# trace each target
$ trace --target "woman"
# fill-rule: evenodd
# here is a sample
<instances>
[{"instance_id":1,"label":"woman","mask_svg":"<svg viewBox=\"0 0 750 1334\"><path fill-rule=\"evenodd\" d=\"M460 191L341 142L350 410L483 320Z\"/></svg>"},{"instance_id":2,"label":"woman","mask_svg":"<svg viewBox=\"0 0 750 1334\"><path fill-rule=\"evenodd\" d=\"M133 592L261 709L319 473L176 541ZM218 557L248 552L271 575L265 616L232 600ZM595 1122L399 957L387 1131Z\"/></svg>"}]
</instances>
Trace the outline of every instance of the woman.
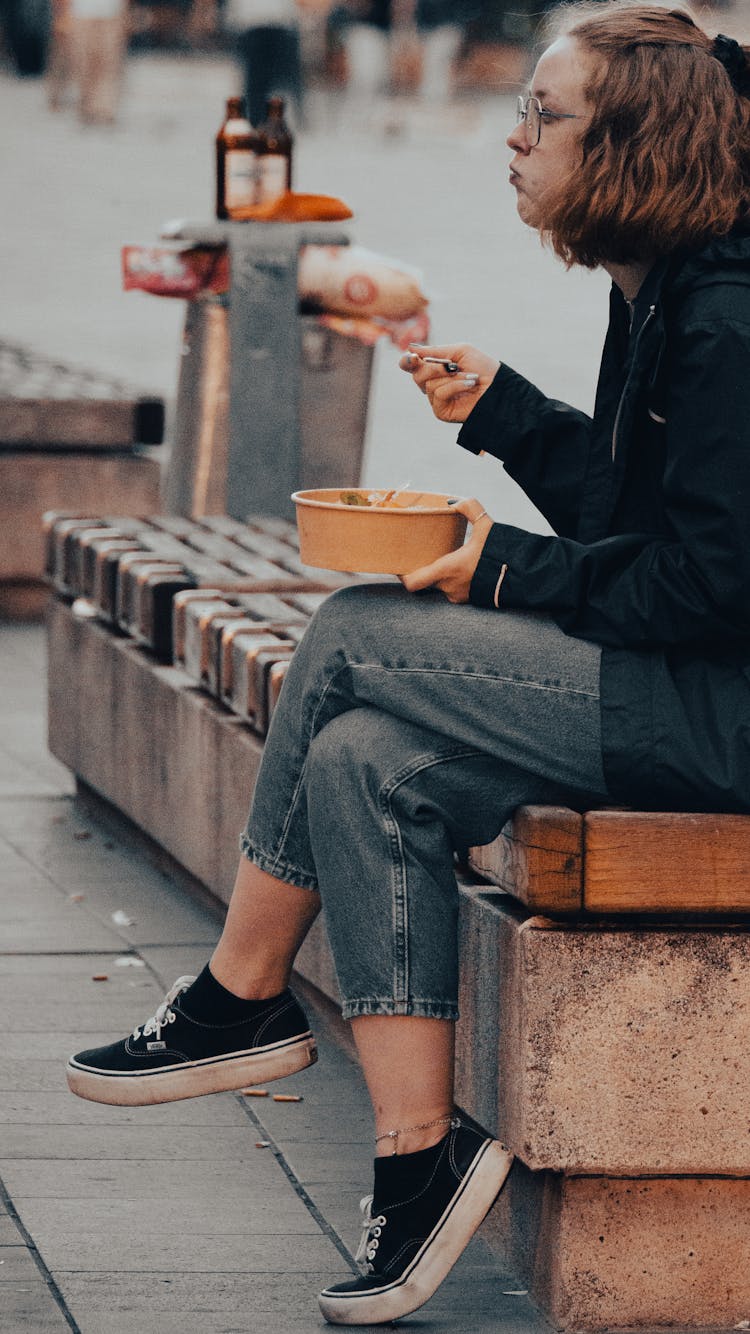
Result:
<instances>
[{"instance_id":1,"label":"woman","mask_svg":"<svg viewBox=\"0 0 750 1334\"><path fill-rule=\"evenodd\" d=\"M402 362L443 420L461 423L460 444L496 454L549 519L557 535L544 537L493 521L476 499L459 503L473 527L465 547L393 586L348 588L327 601L295 655L268 739L226 927L209 967L194 981L181 978L154 1017L126 1041L71 1059L70 1086L84 1097L122 1103L166 1100L288 1074L315 1059L312 1034L287 985L296 950L323 903L343 996L375 1111L375 1195L365 1224L368 1273L321 1293L321 1309L331 1323L364 1324L388 1321L416 1309L441 1282L503 1184L511 1159L504 1147L460 1122L453 1105L453 1038L457 991L455 849L492 840L518 803L557 802L581 808L606 801L674 808L750 811L750 237L745 232L750 168L750 74L746 52L728 38L711 39L681 10L620 3L572 8L566 33L543 54L509 142L519 215L569 264L604 267L613 278L611 314L593 420L545 396L514 371L466 345L415 350ZM456 361L457 375L424 359L427 355Z\"/></svg>"}]
</instances>

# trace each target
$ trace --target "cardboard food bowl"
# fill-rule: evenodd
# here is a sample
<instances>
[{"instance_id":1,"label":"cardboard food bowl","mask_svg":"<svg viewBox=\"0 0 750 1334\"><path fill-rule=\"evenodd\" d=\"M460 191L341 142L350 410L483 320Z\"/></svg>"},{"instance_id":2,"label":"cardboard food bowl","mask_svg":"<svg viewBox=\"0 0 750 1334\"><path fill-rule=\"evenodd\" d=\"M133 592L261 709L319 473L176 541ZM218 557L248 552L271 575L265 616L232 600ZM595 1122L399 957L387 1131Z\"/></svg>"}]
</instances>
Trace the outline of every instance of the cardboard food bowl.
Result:
<instances>
[{"instance_id":1,"label":"cardboard food bowl","mask_svg":"<svg viewBox=\"0 0 750 1334\"><path fill-rule=\"evenodd\" d=\"M341 495L357 493L366 498L373 493L372 488L331 488L295 492L292 497L295 503L302 561L307 565L344 572L406 574L462 546L468 521L448 505L449 495L411 491L399 492L391 507L342 504Z\"/></svg>"}]
</instances>

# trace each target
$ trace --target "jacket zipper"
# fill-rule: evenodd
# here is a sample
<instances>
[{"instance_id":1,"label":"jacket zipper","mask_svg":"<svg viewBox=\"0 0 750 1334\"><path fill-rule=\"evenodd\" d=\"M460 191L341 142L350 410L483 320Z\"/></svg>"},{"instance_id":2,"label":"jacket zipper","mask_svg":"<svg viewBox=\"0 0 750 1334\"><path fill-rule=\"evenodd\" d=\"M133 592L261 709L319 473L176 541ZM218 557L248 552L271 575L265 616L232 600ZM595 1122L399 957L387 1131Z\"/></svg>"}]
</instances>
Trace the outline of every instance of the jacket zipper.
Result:
<instances>
[{"instance_id":1,"label":"jacket zipper","mask_svg":"<svg viewBox=\"0 0 750 1334\"><path fill-rule=\"evenodd\" d=\"M651 305L636 338L630 369L620 397L613 428L611 452L611 457L614 462L617 446L617 435L624 403L633 375L636 363L638 347L643 333L656 311L656 305Z\"/></svg>"}]
</instances>

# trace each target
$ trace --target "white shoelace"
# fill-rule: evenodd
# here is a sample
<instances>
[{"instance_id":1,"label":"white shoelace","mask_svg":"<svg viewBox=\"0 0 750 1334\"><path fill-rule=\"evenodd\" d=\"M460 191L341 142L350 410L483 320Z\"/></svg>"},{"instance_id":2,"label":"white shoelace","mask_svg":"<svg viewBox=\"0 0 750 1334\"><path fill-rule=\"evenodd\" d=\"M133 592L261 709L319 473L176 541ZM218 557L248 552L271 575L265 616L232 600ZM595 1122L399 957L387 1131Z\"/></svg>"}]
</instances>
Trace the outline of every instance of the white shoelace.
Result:
<instances>
[{"instance_id":1,"label":"white shoelace","mask_svg":"<svg viewBox=\"0 0 750 1334\"><path fill-rule=\"evenodd\" d=\"M360 1202L360 1208L362 1215L362 1233L360 1241L355 1257L355 1262L362 1264L365 1273L372 1272L374 1267L371 1263L375 1258L382 1229L386 1224L387 1220L382 1214L373 1218L371 1210L374 1195L370 1194L362 1198Z\"/></svg>"},{"instance_id":2,"label":"white shoelace","mask_svg":"<svg viewBox=\"0 0 750 1334\"><path fill-rule=\"evenodd\" d=\"M156 1035L156 1041L160 1040L161 1029L174 1021L176 1017L170 1007L180 993L185 991L196 980L194 976L184 975L177 980L168 992L164 1000L157 1009L154 1015L141 1026L134 1029L132 1036L133 1040L137 1040L143 1036Z\"/></svg>"}]
</instances>

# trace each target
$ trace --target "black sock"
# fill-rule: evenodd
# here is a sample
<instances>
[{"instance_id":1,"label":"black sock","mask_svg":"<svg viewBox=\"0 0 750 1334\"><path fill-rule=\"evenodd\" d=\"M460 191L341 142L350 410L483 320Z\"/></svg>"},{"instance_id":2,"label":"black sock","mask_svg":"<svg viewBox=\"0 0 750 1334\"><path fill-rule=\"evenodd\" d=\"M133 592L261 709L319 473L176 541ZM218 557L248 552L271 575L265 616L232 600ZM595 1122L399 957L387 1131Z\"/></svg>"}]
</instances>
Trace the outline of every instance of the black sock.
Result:
<instances>
[{"instance_id":1,"label":"black sock","mask_svg":"<svg viewBox=\"0 0 750 1334\"><path fill-rule=\"evenodd\" d=\"M391 1154L376 1157L374 1161L374 1198L377 1203L385 1200L396 1201L406 1198L411 1192L419 1190L431 1176L439 1158L445 1149L445 1144L450 1131L450 1127L445 1135L435 1144L424 1149L404 1154Z\"/></svg>"},{"instance_id":2,"label":"black sock","mask_svg":"<svg viewBox=\"0 0 750 1334\"><path fill-rule=\"evenodd\" d=\"M242 998L234 994L217 981L207 965L191 985L179 998L179 1008L195 1021L217 1025L236 1023L250 1019L273 1003L275 997L258 1000Z\"/></svg>"}]
</instances>

